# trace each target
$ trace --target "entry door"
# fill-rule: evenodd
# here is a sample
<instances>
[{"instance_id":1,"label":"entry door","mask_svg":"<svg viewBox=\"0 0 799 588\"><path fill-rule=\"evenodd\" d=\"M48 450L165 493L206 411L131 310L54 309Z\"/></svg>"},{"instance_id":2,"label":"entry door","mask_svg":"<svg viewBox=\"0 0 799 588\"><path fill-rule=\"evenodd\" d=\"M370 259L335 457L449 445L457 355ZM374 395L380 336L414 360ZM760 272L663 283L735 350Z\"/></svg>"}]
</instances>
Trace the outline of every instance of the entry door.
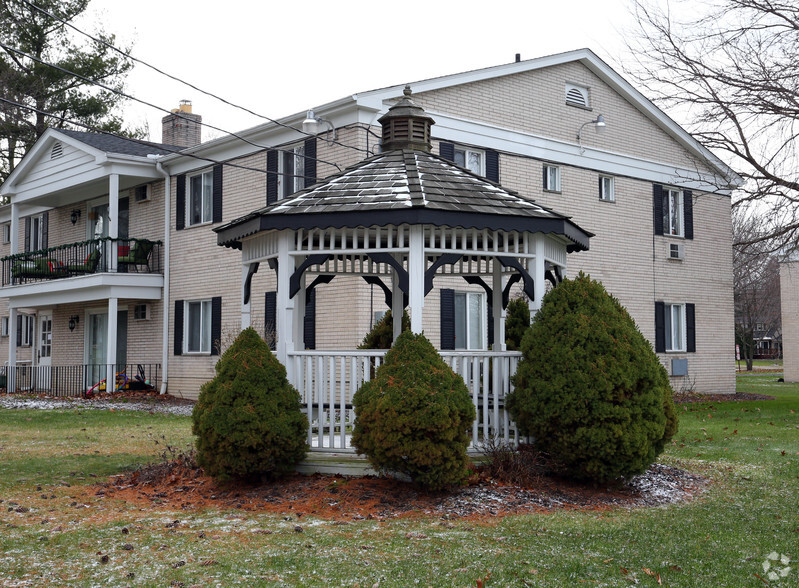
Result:
<instances>
[{"instance_id":1,"label":"entry door","mask_svg":"<svg viewBox=\"0 0 799 588\"><path fill-rule=\"evenodd\" d=\"M92 386L107 377L107 352L108 318L107 312L89 313L88 324L87 358L88 370L88 385ZM119 310L117 316L117 366L115 371L123 371L127 362L127 324L128 314L127 310Z\"/></svg>"},{"instance_id":2,"label":"entry door","mask_svg":"<svg viewBox=\"0 0 799 588\"><path fill-rule=\"evenodd\" d=\"M37 360L37 374L36 387L38 391L49 391L51 387L52 338L52 311L47 311L38 313L38 327L37 348L36 352Z\"/></svg>"}]
</instances>

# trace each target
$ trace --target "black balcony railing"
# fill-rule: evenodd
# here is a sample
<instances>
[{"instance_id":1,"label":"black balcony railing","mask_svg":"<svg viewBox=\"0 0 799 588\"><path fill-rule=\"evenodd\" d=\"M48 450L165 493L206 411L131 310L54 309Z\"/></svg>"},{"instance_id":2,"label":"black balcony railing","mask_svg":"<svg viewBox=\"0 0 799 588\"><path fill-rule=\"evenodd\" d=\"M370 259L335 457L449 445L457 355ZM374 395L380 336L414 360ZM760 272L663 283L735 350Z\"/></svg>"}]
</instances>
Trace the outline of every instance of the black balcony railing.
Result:
<instances>
[{"instance_id":1,"label":"black balcony railing","mask_svg":"<svg viewBox=\"0 0 799 588\"><path fill-rule=\"evenodd\" d=\"M98 273L111 272L120 273L127 272L162 273L161 252L161 242L143 239L118 239L103 238L68 244L36 251L15 254L2 258L2 286L8 286ZM112 262L115 251L116 257L115 263Z\"/></svg>"},{"instance_id":2,"label":"black balcony railing","mask_svg":"<svg viewBox=\"0 0 799 588\"><path fill-rule=\"evenodd\" d=\"M160 391L161 364L131 364L114 366L115 381L113 386L107 387L106 382L110 364L85 364L65 366L4 366L0 368L0 390L16 393L27 393L63 397L88 397L121 390ZM13 382L13 390L9 389L9 382Z\"/></svg>"}]
</instances>

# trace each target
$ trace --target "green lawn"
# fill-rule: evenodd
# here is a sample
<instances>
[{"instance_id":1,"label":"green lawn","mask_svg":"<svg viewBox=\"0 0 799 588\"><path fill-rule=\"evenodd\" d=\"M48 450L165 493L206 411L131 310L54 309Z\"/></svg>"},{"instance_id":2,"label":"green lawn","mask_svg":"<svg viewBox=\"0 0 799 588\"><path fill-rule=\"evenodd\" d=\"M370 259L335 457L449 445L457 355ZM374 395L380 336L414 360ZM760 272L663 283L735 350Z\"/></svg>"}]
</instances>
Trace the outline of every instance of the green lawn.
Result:
<instances>
[{"instance_id":1,"label":"green lawn","mask_svg":"<svg viewBox=\"0 0 799 588\"><path fill-rule=\"evenodd\" d=\"M799 564L777 581L768 580L762 565L771 552L799 560L799 385L776 383L777 374L739 375L739 390L777 396L773 401L679 404L680 431L661 460L707 476L711 481L702 498L681 505L597 512L556 511L549 514L512 516L483 523L423 517L384 522L364 520L340 522L235 511L150 511L82 491L80 487L155 458L165 442L181 447L190 441L189 418L140 413L85 411L0 411L0 586L166 586L173 585L232 586L474 586L481 577L485 586L626 586L633 585L695 586L779 586L799 586Z\"/></svg>"}]
</instances>

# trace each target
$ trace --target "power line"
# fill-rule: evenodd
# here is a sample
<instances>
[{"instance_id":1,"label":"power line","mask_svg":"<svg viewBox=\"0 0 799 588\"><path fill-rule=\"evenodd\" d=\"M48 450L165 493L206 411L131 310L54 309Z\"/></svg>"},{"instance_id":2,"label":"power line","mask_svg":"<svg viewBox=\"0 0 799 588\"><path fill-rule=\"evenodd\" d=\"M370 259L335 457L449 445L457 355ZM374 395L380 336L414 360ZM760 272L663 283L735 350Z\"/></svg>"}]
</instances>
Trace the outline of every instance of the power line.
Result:
<instances>
[{"instance_id":1,"label":"power line","mask_svg":"<svg viewBox=\"0 0 799 588\"><path fill-rule=\"evenodd\" d=\"M183 156L217 165L222 165L238 169L263 173L275 173L276 175L294 177L305 177L294 174L290 174L283 172L275 172L234 163L227 161L222 161L189 153L184 153L179 149L174 149L170 146L134 138L127 137L123 137L114 133L107 131L43 110L7 99L0 96L0 102L41 114L85 129L94 133L101 134L147 146L152 146L170 153L178 154Z\"/></svg>"},{"instance_id":2,"label":"power line","mask_svg":"<svg viewBox=\"0 0 799 588\"><path fill-rule=\"evenodd\" d=\"M102 83L43 60L6 44L0 40L0 46L7 51L12 52L30 59L35 62L57 70L77 78L123 97L167 113L168 114L173 114L185 120L191 120L177 113L173 113L168 110L115 89ZM212 129L217 130L228 135L236 138L259 149L272 149L293 154L293 151L255 143L237 134L212 125L205 125ZM318 162L330 165L341 171L340 165L317 158L309 158L307 159L312 159Z\"/></svg>"},{"instance_id":3,"label":"power line","mask_svg":"<svg viewBox=\"0 0 799 588\"><path fill-rule=\"evenodd\" d=\"M28 0L20 0L38 11L96 42L118 53L124 57L149 68L156 72L230 106L267 121L281 127L293 130L309 137L316 136L256 112L246 107L231 102L211 92L204 90L189 82L166 72L153 65L119 49L115 46L82 30L71 23L49 12ZM368 150L352 145L345 144L332 139L329 143L338 145L347 148L368 153ZM216 130L220 130L213 126L200 123ZM232 136L236 135L223 130L221 131Z\"/></svg>"}]
</instances>

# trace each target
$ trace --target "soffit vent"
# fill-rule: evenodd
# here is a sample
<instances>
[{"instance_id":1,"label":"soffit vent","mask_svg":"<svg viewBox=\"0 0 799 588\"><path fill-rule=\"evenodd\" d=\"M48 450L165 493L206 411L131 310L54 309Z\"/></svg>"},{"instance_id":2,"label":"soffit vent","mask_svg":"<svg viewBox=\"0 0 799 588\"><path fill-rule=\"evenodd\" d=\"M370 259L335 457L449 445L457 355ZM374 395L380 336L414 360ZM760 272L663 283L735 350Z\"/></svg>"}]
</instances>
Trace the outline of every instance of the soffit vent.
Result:
<instances>
[{"instance_id":1,"label":"soffit vent","mask_svg":"<svg viewBox=\"0 0 799 588\"><path fill-rule=\"evenodd\" d=\"M588 92L586 88L582 88L578 86L567 84L566 87L566 104L585 108L589 108L590 106L588 98Z\"/></svg>"},{"instance_id":2,"label":"soffit vent","mask_svg":"<svg viewBox=\"0 0 799 588\"><path fill-rule=\"evenodd\" d=\"M55 142L52 148L51 153L51 159L55 159L63 155L63 146L61 142Z\"/></svg>"}]
</instances>

